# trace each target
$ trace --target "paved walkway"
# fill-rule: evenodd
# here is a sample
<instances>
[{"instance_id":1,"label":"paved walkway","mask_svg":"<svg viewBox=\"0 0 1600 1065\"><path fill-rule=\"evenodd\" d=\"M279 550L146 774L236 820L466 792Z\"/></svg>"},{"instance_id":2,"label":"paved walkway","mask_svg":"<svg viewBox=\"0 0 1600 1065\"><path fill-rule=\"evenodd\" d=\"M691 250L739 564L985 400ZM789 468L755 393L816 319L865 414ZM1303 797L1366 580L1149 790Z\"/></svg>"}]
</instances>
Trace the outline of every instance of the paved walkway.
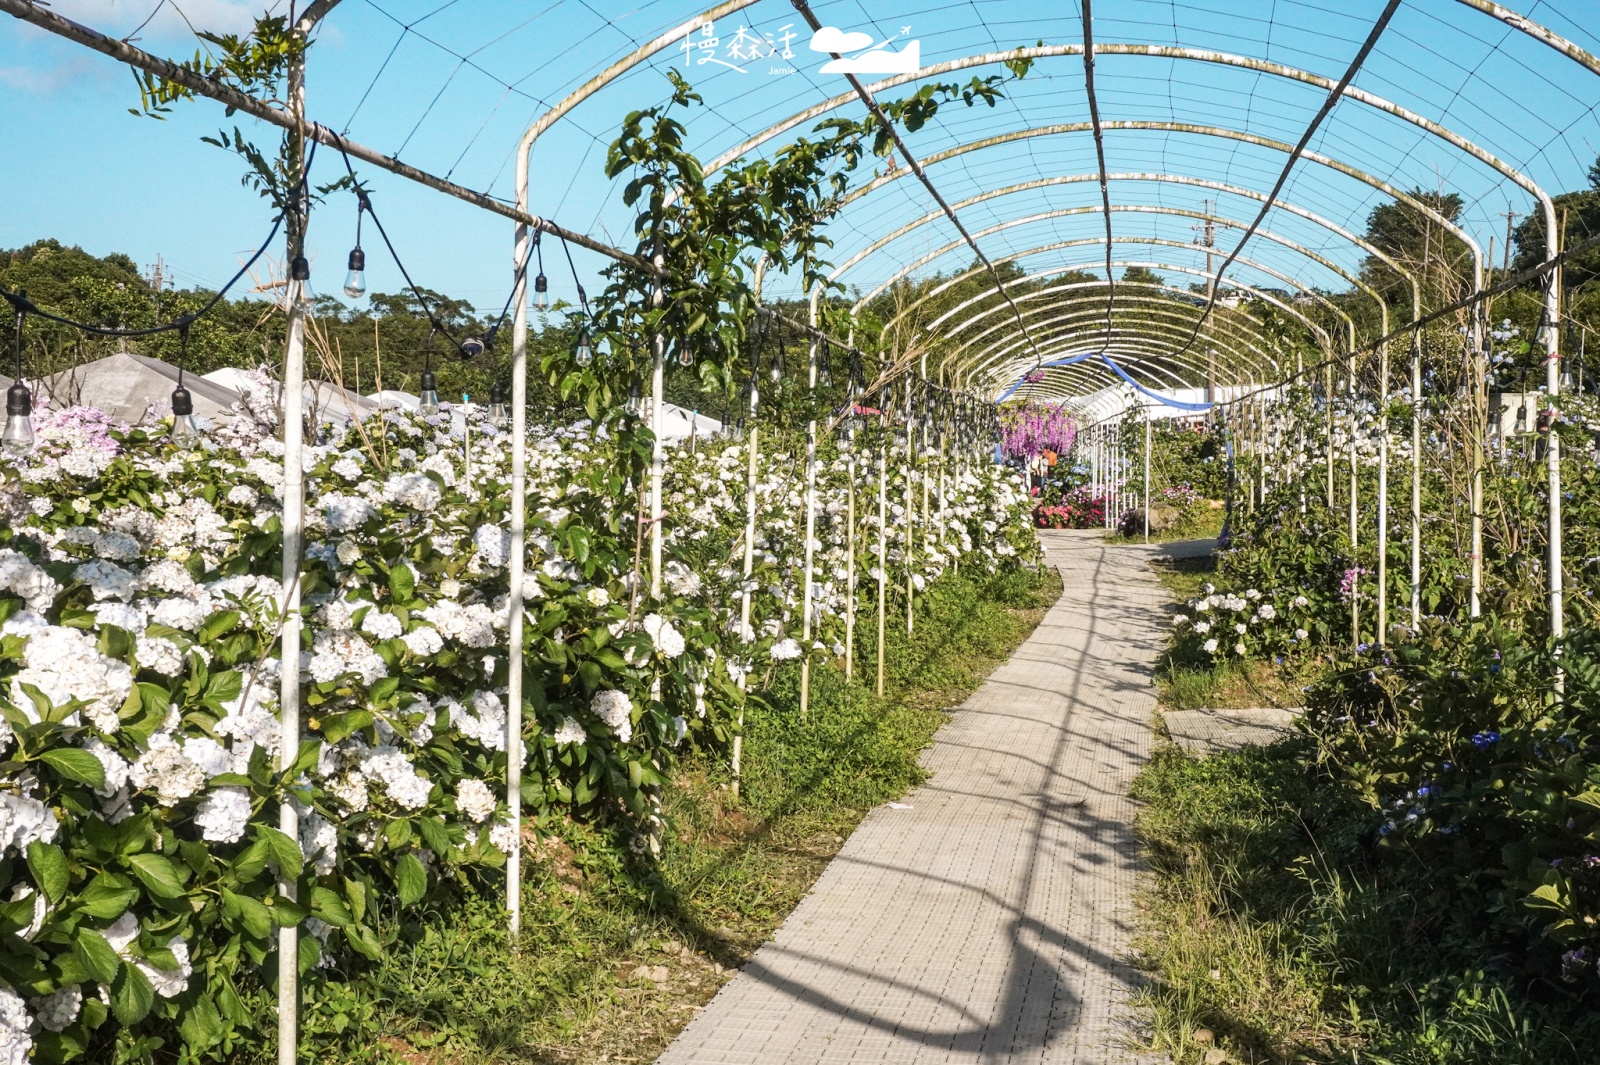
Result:
<instances>
[{"instance_id":1,"label":"paved walkway","mask_svg":"<svg viewBox=\"0 0 1600 1065\"><path fill-rule=\"evenodd\" d=\"M870 814L782 927L659 1059L660 1065L767 1065L848 1062L1128 1065L1167 1060L1130 1050L1132 1018L1125 1000L1136 976L1125 962L1138 861L1126 788L1149 747L1153 697L1148 674L1165 632L1164 595L1147 568L1148 548L1105 545L1098 533L1044 532L1050 559L1064 574L1065 593L1030 639L957 711L924 759L933 779L906 798L912 809L879 808Z\"/></svg>"}]
</instances>

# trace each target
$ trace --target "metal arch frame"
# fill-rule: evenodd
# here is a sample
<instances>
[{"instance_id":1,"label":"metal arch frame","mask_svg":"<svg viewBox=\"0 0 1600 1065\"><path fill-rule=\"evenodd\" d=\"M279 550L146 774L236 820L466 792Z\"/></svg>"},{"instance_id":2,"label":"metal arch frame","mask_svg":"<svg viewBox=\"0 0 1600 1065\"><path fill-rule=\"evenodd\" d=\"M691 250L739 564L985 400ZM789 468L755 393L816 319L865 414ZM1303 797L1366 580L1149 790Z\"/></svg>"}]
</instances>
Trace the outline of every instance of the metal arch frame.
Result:
<instances>
[{"instance_id":1,"label":"metal arch frame","mask_svg":"<svg viewBox=\"0 0 1600 1065\"><path fill-rule=\"evenodd\" d=\"M1331 337L1297 308L1285 306L1273 298L1273 303L1309 330L1318 335L1325 350L1331 349ZM1087 272L1074 265L1068 264L1022 278L1007 283L1020 283L1026 280L1037 280L1057 274ZM1125 285L1188 297L1193 293L1167 285L1138 282L1124 282ZM1095 281L1072 282L1066 285L1056 286L1049 291L1056 292L1077 289L1099 289L1104 287L1104 281ZM1058 249L1064 242L1035 247L1019 253L1013 258L1021 258ZM1210 277L1205 272L1187 268L1167 267L1196 276ZM1224 318L1232 329L1239 329L1240 323ZM1238 282L1228 281L1230 285L1237 288L1242 287ZM966 371L964 367L957 371L958 376ZM1196 365L1188 368L1199 370L1200 366Z\"/></svg>"},{"instance_id":2,"label":"metal arch frame","mask_svg":"<svg viewBox=\"0 0 1600 1065\"><path fill-rule=\"evenodd\" d=\"M1062 185L1083 184L1098 180L1098 175L1078 174L1044 178L992 190L956 203L952 207L964 207L1002 197ZM830 274L830 280L835 280L869 259L894 241L936 220L940 217L930 213L904 225L855 253ZM1258 230L1258 234L1315 262L1347 281L1358 284L1353 275L1327 258L1290 239L1266 230ZM1238 226L1237 220L1163 205L1112 204L1110 210L1116 212L1181 215L1189 218L1214 220L1231 226ZM1079 213L1094 213L1106 210L1102 204L1083 206L1094 208Z\"/></svg>"},{"instance_id":3,"label":"metal arch frame","mask_svg":"<svg viewBox=\"0 0 1600 1065\"><path fill-rule=\"evenodd\" d=\"M1335 316L1344 320L1352 336L1354 335L1354 321L1349 315L1321 293L1273 270L1268 269L1252 261L1241 258L1238 261L1263 272L1284 282L1327 307ZM1115 238L1115 242L1192 250L1192 245L1160 238L1127 236ZM985 331L962 343L957 352L963 351L1000 329L1004 329L1004 323L998 323ZM1066 246L1073 247L1104 245L1107 238L1096 236L1065 242ZM1213 277L1208 271L1200 271L1202 276ZM1385 328L1388 315L1384 314ZM1219 283L1224 279L1216 278Z\"/></svg>"},{"instance_id":4,"label":"metal arch frame","mask_svg":"<svg viewBox=\"0 0 1600 1065\"><path fill-rule=\"evenodd\" d=\"M1177 314L1178 302L1150 297L1130 297L1126 304L1119 299L1119 309L1134 303L1140 304L1138 311L1156 320L1124 325L1115 336L1150 339L1149 333L1179 333L1179 323L1192 324L1192 316ZM1040 337L1054 338L1062 335L1057 327L1069 327L1092 315L1098 317L1100 313L1101 293L1087 293L1078 298L1035 309L1035 314L1027 315L1038 328ZM1214 346L1233 358L1228 365L1229 377L1255 379L1250 370L1268 367L1277 369L1270 353L1251 341L1243 330L1212 342ZM1192 387L1184 375L1201 371L1203 367L1187 360L1187 355L1173 366L1171 359L1156 363L1140 363L1135 369L1154 378L1164 374L1173 386ZM1232 373L1234 367L1242 368L1243 374ZM1167 387L1158 382L1151 387Z\"/></svg>"},{"instance_id":5,"label":"metal arch frame","mask_svg":"<svg viewBox=\"0 0 1600 1065\"><path fill-rule=\"evenodd\" d=\"M1450 231L1472 250L1481 276L1482 248L1470 233L1425 202L1367 172L1335 158L1308 150L1301 156L1369 186L1416 210ZM1288 153L1293 147L1285 142L1222 127L1152 121L1110 123L1112 129L1165 132L1177 132L1237 141ZM974 141L935 153L918 162L930 165L968 153L1036 137L1084 131L1088 124L1075 123L1026 128ZM1266 194L1258 190L1190 175L1163 173L1156 178L1178 184L1189 184L1260 201L1266 200ZM1342 226L1280 197L1275 207L1311 221L1359 244L1359 238ZM878 177L850 193L842 202L847 204L905 176L898 170ZM1151 172L1121 172L1116 180L1148 180L1154 178L1134 176Z\"/></svg>"},{"instance_id":6,"label":"metal arch frame","mask_svg":"<svg viewBox=\"0 0 1600 1065\"><path fill-rule=\"evenodd\" d=\"M1269 294L1237 280L1223 278L1219 282L1239 290L1248 292L1253 296L1277 307L1292 317L1298 319L1320 338L1325 349L1332 349L1332 339L1323 328L1306 317L1304 313ZM1111 264L1114 268L1134 266L1183 273L1199 277L1211 277L1206 272L1193 268L1159 261L1139 260L1118 260ZM957 382L987 368L995 360L991 358L981 363L976 359L964 361L956 372ZM1101 282L1078 282L1082 285L1101 285ZM1074 264L1063 264L1069 268L1082 269Z\"/></svg>"},{"instance_id":7,"label":"metal arch frame","mask_svg":"<svg viewBox=\"0 0 1600 1065\"><path fill-rule=\"evenodd\" d=\"M1237 341L1258 355L1263 362L1276 366L1270 352L1257 346L1252 340L1260 337L1232 318L1225 318L1228 328L1229 350L1238 355ZM1104 283L1072 282L1024 294L1018 303L1065 292L1084 290L1083 299L1098 299ZM1165 312L1160 316L1191 321L1188 317L1174 313L1179 307L1189 307L1187 302L1135 293L1129 296L1129 302L1162 308ZM944 362L960 361L972 347L983 344L997 329L992 327L983 333L970 338L955 349L945 354ZM1083 301L1076 299L1056 300L1035 310L1042 313L1070 311ZM1190 363L1187 355L1177 364L1185 371L1201 371L1204 367L1197 361ZM1168 286L1158 286L1163 290L1185 297L1193 294ZM1064 313L1045 322L1045 327L1072 316ZM995 345L1006 342L1004 338L988 341L992 352ZM1144 282L1123 282L1128 285L1149 285ZM975 357L965 362L977 361Z\"/></svg>"},{"instance_id":8,"label":"metal arch frame","mask_svg":"<svg viewBox=\"0 0 1600 1065\"><path fill-rule=\"evenodd\" d=\"M1345 87L1342 96L1423 129L1506 177L1540 201L1547 214L1546 223L1554 227L1554 207L1549 196L1538 183L1481 146L1441 124L1385 98L1351 85ZM1330 91L1338 87L1338 81L1297 67L1223 52L1174 46L1114 43L1094 45L1095 54L1190 60L1254 71L1297 81ZM1083 45L1042 46L970 55L888 78L869 86L873 93L949 72L1025 58L1032 59L1081 56ZM772 125L717 157L703 169L710 173L787 130L858 98L853 91L830 98Z\"/></svg>"},{"instance_id":9,"label":"metal arch frame","mask_svg":"<svg viewBox=\"0 0 1600 1065\"><path fill-rule=\"evenodd\" d=\"M1340 265L1299 243L1268 230L1258 228L1257 235L1291 250L1315 262L1376 300L1385 321L1383 332L1387 333L1387 305L1376 291ZM1227 217L1160 205L1112 204L1111 211L1141 214L1169 215L1213 221L1235 228L1243 228L1237 220ZM1028 182L989 192L954 205L958 207L1012 193L1028 191L1059 184L1082 183L1097 180L1098 175L1071 175ZM938 217L930 214L891 233L847 261L829 276L834 281L891 242ZM1410 276L1387 256L1365 241L1357 241L1358 245L1369 249L1405 276ZM1091 214L1103 211L1103 205L1084 205L1066 210L1075 214ZM953 312L947 312L929 323L928 330L938 327ZM963 325L950 332L959 332Z\"/></svg>"},{"instance_id":10,"label":"metal arch frame","mask_svg":"<svg viewBox=\"0 0 1600 1065\"><path fill-rule=\"evenodd\" d=\"M1192 293L1169 285L1144 282L1123 282L1123 287L1137 290L1131 295L1125 294L1122 298L1130 302L1159 305L1170 310L1180 305L1177 301L1158 296L1144 295L1145 291L1166 293L1185 298L1192 297ZM1043 295L1089 289L1097 302L1099 290L1105 287L1104 282L1096 280L1071 282L1024 295L1019 302ZM1241 323L1231 318L1222 318L1229 330L1229 342L1252 335ZM1197 356L1185 355L1178 360L1177 368L1182 371L1200 372L1203 368ZM1072 266L1063 266L1029 276L1028 280L1036 280L1058 274L1083 272ZM1057 301L1052 309L1060 310L1064 306L1070 306L1078 301ZM1294 312L1301 324L1310 328L1312 324L1301 314ZM941 375L951 356L947 354L941 358L940 369ZM1262 359L1270 363L1270 355L1261 350ZM1254 345L1245 340L1246 346L1258 351Z\"/></svg>"},{"instance_id":11,"label":"metal arch frame","mask_svg":"<svg viewBox=\"0 0 1600 1065\"><path fill-rule=\"evenodd\" d=\"M1109 345L1085 340L1079 335L1055 336L1042 345L1045 349L1045 361L1041 364L1031 359L1014 361L1017 374L994 378L995 391L989 400L997 403L1003 396L1006 381L1025 386L1023 378L1028 369L1044 369L1056 383L1055 389L1047 394L1064 401L1081 402L1096 393L1123 383L1120 378L1113 376L1110 382L1102 382L1089 392L1075 394L1064 390L1060 382L1070 380L1070 371L1083 371L1088 362L1068 363L1062 361L1077 353L1104 354L1113 357L1126 357L1134 361L1143 361L1168 350L1168 340L1143 341L1136 338L1125 338ZM1249 379L1233 374L1233 387L1245 387L1255 384ZM1144 385L1151 388L1170 387L1189 388L1194 386L1184 381L1171 386ZM1030 386L1030 391L1037 391L1043 381Z\"/></svg>"},{"instance_id":12,"label":"metal arch frame","mask_svg":"<svg viewBox=\"0 0 1600 1065\"><path fill-rule=\"evenodd\" d=\"M1203 178L1188 178L1182 174L1148 174L1126 173L1117 175L1118 181L1153 181L1192 185L1221 192L1237 193L1241 197L1263 200L1267 194L1251 189L1246 189L1240 185L1232 185ZM1366 241L1337 224L1300 208L1291 208L1291 204L1279 202L1278 207L1292 210L1291 212L1323 226L1335 233L1347 238L1361 248L1370 250L1404 277L1411 277L1409 273L1390 257ZM926 264L926 258L894 273L869 293L854 302L853 310L859 310L882 293L890 286ZM970 269L933 288L924 297L890 320L890 326L903 315L950 286L971 276ZM1483 263L1482 254L1478 253L1476 243L1468 238L1470 248L1474 249L1474 281L1476 288L1482 288L1482 277ZM1436 216L1455 232L1462 233L1457 226L1440 216ZM997 262L1011 261L1012 257L997 258ZM1417 281L1411 278L1413 284Z\"/></svg>"}]
</instances>

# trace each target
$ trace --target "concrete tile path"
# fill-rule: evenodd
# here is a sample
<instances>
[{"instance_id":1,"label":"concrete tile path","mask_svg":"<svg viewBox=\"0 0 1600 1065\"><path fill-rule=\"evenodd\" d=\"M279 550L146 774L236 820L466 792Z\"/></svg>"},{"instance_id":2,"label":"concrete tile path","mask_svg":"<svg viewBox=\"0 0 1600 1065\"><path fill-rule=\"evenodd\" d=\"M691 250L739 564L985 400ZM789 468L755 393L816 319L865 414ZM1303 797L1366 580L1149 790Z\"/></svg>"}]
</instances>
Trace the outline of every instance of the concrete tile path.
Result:
<instances>
[{"instance_id":1,"label":"concrete tile path","mask_svg":"<svg viewBox=\"0 0 1600 1065\"><path fill-rule=\"evenodd\" d=\"M879 808L871 813L777 933L661 1056L659 1065L803 1065L844 1062L1134 1064L1168 1060L1132 1050L1137 1021L1126 1001L1137 976L1126 962L1138 859L1126 789L1149 748L1153 697L1149 673L1166 629L1165 597L1146 565L1151 549L1106 545L1098 532L1042 532L1050 560L1064 575L1065 592L1030 639L957 711L924 759L933 778L906 798L912 809Z\"/></svg>"}]
</instances>

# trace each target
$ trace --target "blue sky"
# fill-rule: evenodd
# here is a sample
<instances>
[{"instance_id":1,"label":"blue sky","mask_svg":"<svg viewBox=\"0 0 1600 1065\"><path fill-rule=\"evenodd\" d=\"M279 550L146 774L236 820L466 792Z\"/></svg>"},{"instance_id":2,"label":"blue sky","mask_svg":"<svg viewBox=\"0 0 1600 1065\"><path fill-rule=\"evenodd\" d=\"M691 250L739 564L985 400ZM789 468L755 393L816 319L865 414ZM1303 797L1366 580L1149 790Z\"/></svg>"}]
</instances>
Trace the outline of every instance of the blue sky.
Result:
<instances>
[{"instance_id":1,"label":"blue sky","mask_svg":"<svg viewBox=\"0 0 1600 1065\"><path fill-rule=\"evenodd\" d=\"M239 183L240 161L199 139L235 122L208 100L181 105L163 122L128 114L138 97L128 70L6 17L0 26L0 247L51 236L98 253L122 250L148 265L159 253L180 285L223 281L271 223L265 203ZM310 58L310 114L362 142L470 186L509 198L516 138L550 104L628 50L700 10L680 0L455 0L345 0L328 19ZM1553 191L1577 187L1600 147L1600 78L1453 0L1408 0L1356 85L1456 129ZM667 65L683 67L708 104L688 116L693 146L708 159L764 126L848 88L841 77L817 73L826 57L808 50L804 23L784 0L764 0L715 24L716 47L668 50L589 100L540 142L533 160L534 210L603 239L627 242L629 218L602 172L604 150L625 111L660 101ZM1097 41L1185 45L1265 58L1338 77L1381 7L1379 0L1104 0L1095 7ZM1104 119L1218 125L1292 143L1322 98L1323 90L1283 78L1190 60L1108 55L1096 63ZM511 223L365 167L384 220L418 282L498 311L510 285ZM1035 0L836 2L812 5L825 23L878 40L919 41L923 65L1017 45L1081 43L1076 4ZM1399 186L1459 190L1467 200L1466 225L1482 242L1505 226L1500 212L1529 210L1529 195L1485 164L1389 115L1345 100L1312 145ZM974 203L960 212L991 257L1018 253L1029 270L1103 263L1103 249L1085 245L1030 252L1103 234L1098 202L1096 183L1061 181ZM921 156L1008 130L1085 122L1082 61L1062 56L1043 59L998 109L955 107L910 140ZM1163 129L1109 130L1108 169L1129 174L1183 173L1224 185L1270 188L1284 156L1241 142ZM1248 222L1258 201L1209 188L1129 178L1113 184L1117 201L1145 209L1114 214L1115 260L1204 265L1204 255L1148 241L1190 242L1192 219L1161 210L1200 211L1208 198L1225 217ZM54 10L121 37L155 12L136 43L166 56L190 55L198 46L188 26L239 31L266 5L259 0L55 0ZM1072 131L955 157L928 170L951 201L1022 183L1094 173L1092 138ZM934 207L915 181L899 180L852 206L834 227L836 263ZM843 278L867 291L910 262L950 271L971 261L948 225L937 219L908 232ZM1353 231L1384 194L1325 167L1303 161L1285 192L1291 200ZM319 290L336 292L353 234L353 201L339 196L316 214L310 238ZM1272 270L1331 288L1345 282L1281 242L1255 241L1239 278L1274 285ZM1362 253L1327 228L1299 216L1274 211L1267 228L1352 270ZM1593 0L1521 5L1521 9L1593 51ZM394 291L400 279L372 239L366 240L373 288ZM792 52L746 62L728 48L744 33ZM554 294L571 294L565 269L549 264ZM316 177L336 176L338 157L324 149ZM578 254L578 267L593 290L596 257ZM260 143L274 141L274 132L237 120ZM990 65L947 75L959 79L1004 71Z\"/></svg>"}]
</instances>

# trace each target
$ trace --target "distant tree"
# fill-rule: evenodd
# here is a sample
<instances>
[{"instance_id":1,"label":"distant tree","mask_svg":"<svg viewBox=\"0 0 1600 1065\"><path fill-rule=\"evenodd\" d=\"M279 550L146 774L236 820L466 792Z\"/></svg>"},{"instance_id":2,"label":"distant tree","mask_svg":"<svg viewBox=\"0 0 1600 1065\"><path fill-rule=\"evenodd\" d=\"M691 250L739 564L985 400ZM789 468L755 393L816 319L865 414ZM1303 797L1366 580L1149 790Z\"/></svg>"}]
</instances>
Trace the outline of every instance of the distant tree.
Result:
<instances>
[{"instance_id":1,"label":"distant tree","mask_svg":"<svg viewBox=\"0 0 1600 1065\"><path fill-rule=\"evenodd\" d=\"M1368 216L1365 237L1421 282L1425 307L1451 302L1463 294L1471 278L1471 251L1463 241L1428 213L1400 200L1375 207ZM1361 279L1382 294L1389 303L1408 306L1411 299L1410 282L1376 256L1368 256L1362 264ZM1452 223L1458 219L1464 202L1459 194L1413 189L1409 195Z\"/></svg>"},{"instance_id":2,"label":"distant tree","mask_svg":"<svg viewBox=\"0 0 1600 1065\"><path fill-rule=\"evenodd\" d=\"M1159 274L1147 268L1135 266L1126 268L1121 278L1123 282L1160 285L1165 283L1163 279Z\"/></svg>"},{"instance_id":3,"label":"distant tree","mask_svg":"<svg viewBox=\"0 0 1600 1065\"><path fill-rule=\"evenodd\" d=\"M1553 199L1558 221L1566 214L1564 247L1570 248L1600 234L1600 157L1586 172L1590 185L1588 189L1556 195ZM1512 270L1519 271L1533 267L1545 259L1547 252L1543 212L1535 210L1514 230L1515 257ZM1595 248L1567 261L1563 269L1563 283L1569 290L1583 287L1600 277L1600 248Z\"/></svg>"}]
</instances>

